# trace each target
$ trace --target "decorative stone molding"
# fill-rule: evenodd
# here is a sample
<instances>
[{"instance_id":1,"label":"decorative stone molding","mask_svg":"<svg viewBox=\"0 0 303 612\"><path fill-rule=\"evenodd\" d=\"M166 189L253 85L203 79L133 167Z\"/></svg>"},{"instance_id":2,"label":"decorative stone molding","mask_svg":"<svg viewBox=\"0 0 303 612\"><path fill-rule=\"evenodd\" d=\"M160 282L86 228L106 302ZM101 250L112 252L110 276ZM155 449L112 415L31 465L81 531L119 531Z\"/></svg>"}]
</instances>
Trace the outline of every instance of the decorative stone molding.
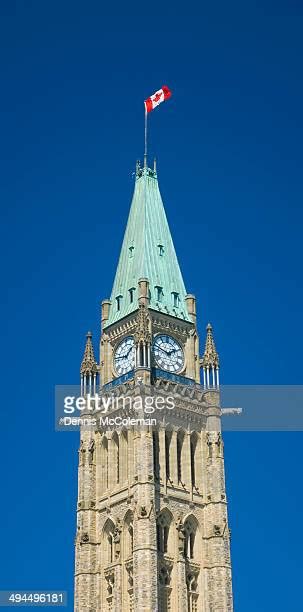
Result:
<instances>
[{"instance_id":1,"label":"decorative stone molding","mask_svg":"<svg viewBox=\"0 0 303 612\"><path fill-rule=\"evenodd\" d=\"M136 329L134 335L136 345L140 342L149 343L150 345L151 341L150 322L150 317L148 309L144 304L140 304L138 309Z\"/></svg>"}]
</instances>

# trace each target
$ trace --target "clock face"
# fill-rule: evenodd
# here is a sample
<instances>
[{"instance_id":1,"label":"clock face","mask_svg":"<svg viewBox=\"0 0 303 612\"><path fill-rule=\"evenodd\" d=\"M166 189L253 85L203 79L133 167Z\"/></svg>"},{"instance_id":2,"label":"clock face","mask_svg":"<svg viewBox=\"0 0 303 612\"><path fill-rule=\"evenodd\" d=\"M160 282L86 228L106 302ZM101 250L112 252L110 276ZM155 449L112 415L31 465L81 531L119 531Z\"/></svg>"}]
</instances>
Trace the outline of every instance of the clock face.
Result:
<instances>
[{"instance_id":1,"label":"clock face","mask_svg":"<svg viewBox=\"0 0 303 612\"><path fill-rule=\"evenodd\" d=\"M119 375L123 375L135 368L135 353L134 338L131 336L127 336L129 337L124 338L117 347L114 356L114 363L116 371Z\"/></svg>"},{"instance_id":2,"label":"clock face","mask_svg":"<svg viewBox=\"0 0 303 612\"><path fill-rule=\"evenodd\" d=\"M168 335L159 335L155 337L153 345L153 354L156 362L159 367L168 371L173 372L177 372L181 371L184 365L184 355L183 350L175 339Z\"/></svg>"}]
</instances>

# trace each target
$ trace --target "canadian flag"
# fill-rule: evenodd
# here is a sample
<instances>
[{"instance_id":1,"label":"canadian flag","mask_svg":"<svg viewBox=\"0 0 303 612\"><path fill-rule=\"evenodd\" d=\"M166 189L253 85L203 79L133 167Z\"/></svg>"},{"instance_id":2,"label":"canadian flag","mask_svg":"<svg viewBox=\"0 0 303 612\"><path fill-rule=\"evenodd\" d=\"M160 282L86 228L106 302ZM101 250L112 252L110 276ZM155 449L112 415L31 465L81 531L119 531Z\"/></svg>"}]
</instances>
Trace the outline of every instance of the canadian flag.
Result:
<instances>
[{"instance_id":1,"label":"canadian flag","mask_svg":"<svg viewBox=\"0 0 303 612\"><path fill-rule=\"evenodd\" d=\"M154 93L152 96L145 100L144 105L145 103L145 109L147 113L151 111L156 107L162 102L170 98L172 94L168 87L164 85L161 89Z\"/></svg>"}]
</instances>

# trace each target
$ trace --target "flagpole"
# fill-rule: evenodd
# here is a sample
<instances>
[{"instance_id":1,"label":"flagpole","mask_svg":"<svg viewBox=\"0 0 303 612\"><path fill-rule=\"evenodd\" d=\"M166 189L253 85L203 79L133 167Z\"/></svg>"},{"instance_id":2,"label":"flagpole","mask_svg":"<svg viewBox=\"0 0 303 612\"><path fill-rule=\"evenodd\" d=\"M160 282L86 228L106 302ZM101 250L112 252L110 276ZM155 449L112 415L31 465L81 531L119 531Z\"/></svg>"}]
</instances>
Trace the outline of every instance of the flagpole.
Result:
<instances>
[{"instance_id":1,"label":"flagpole","mask_svg":"<svg viewBox=\"0 0 303 612\"><path fill-rule=\"evenodd\" d=\"M145 105L145 124L144 137L145 141L144 150L144 166L146 169L147 165L147 114L146 103Z\"/></svg>"}]
</instances>

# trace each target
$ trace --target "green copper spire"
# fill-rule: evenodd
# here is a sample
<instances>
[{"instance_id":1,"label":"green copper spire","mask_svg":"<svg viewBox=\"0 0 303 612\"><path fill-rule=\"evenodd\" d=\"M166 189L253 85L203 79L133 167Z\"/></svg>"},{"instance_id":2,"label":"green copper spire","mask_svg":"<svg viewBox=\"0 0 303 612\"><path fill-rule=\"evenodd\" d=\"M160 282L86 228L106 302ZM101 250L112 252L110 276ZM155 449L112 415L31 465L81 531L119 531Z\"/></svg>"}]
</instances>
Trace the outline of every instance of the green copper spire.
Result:
<instances>
[{"instance_id":1,"label":"green copper spire","mask_svg":"<svg viewBox=\"0 0 303 612\"><path fill-rule=\"evenodd\" d=\"M162 312L184 320L190 321L185 300L186 292L169 228L158 184L156 169L143 168L137 163L134 193L115 278L111 296L111 305L106 327L119 320L138 308L138 280L145 277L149 281L150 295L149 307L154 310Z\"/></svg>"}]
</instances>

